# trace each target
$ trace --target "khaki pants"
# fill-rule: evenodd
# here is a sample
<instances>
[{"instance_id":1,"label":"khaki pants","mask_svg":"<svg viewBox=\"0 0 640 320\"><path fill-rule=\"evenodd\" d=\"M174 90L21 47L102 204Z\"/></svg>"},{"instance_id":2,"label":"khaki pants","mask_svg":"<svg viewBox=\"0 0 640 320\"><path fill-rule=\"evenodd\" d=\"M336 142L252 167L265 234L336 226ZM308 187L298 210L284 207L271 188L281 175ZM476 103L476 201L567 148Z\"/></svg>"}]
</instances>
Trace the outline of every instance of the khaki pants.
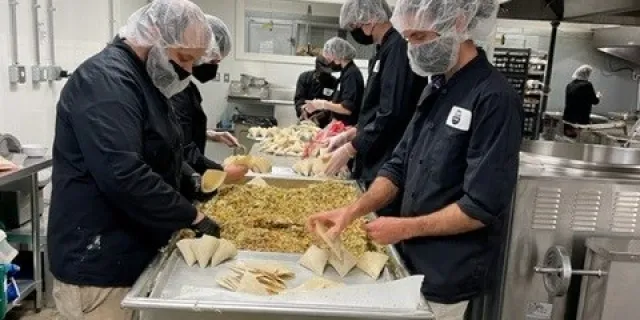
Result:
<instances>
[{"instance_id":1,"label":"khaki pants","mask_svg":"<svg viewBox=\"0 0 640 320\"><path fill-rule=\"evenodd\" d=\"M134 314L132 310L122 309L120 305L123 299L128 292L130 288L103 288L71 285L55 280L53 290L53 296L58 314L58 320L134 320Z\"/></svg>"},{"instance_id":2,"label":"khaki pants","mask_svg":"<svg viewBox=\"0 0 640 320\"><path fill-rule=\"evenodd\" d=\"M436 320L465 320L465 313L468 307L469 301L464 301L454 304L441 304L433 302L428 302L431 307L434 314Z\"/></svg>"}]
</instances>

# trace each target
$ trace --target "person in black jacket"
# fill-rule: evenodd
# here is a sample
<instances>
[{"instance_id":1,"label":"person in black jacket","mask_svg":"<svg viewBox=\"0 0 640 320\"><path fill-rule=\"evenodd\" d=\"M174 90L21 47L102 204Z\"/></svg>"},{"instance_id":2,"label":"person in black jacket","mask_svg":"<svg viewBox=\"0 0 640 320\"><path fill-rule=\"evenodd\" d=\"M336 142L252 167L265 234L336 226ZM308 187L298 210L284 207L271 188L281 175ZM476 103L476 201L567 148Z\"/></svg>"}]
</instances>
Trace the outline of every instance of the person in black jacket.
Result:
<instances>
[{"instance_id":1,"label":"person in black jacket","mask_svg":"<svg viewBox=\"0 0 640 320\"><path fill-rule=\"evenodd\" d=\"M201 233L219 237L220 228L214 221L200 212L178 192L182 165L182 150L179 125L168 99L186 87L193 64L207 53L213 37L204 14L198 6L187 0L155 0L132 15L115 40L100 52L83 62L68 80L61 92L57 107L53 155L52 192L47 232L50 269L55 279L53 291L56 306L63 319L132 319L132 311L119 308L121 300L162 246L166 245L174 232L184 228L192 228Z\"/></svg>"},{"instance_id":2,"label":"person in black jacket","mask_svg":"<svg viewBox=\"0 0 640 320\"><path fill-rule=\"evenodd\" d=\"M333 119L343 122L346 125L353 126L357 124L361 104L364 91L364 80L361 72L354 62L356 55L356 50L350 43L340 37L335 37L328 40L325 44L323 51L323 56L329 63L332 69L341 71L337 89L332 99L330 100L317 99L312 101L307 101L305 109L309 114L320 110L325 110L330 111Z\"/></svg>"},{"instance_id":3,"label":"person in black jacket","mask_svg":"<svg viewBox=\"0 0 640 320\"><path fill-rule=\"evenodd\" d=\"M563 115L563 120L568 123L575 124L585 125L590 123L590 117L593 105L599 104L601 96L599 92L597 94L589 79L592 73L592 67L588 65L584 65L575 70L573 77L573 81L568 84L566 88L565 103L565 107ZM569 137L573 138L577 138L577 132L575 128L569 124L564 124L564 134Z\"/></svg>"},{"instance_id":4,"label":"person in black jacket","mask_svg":"<svg viewBox=\"0 0 640 320\"><path fill-rule=\"evenodd\" d=\"M393 151L400 140L415 110L415 106L427 82L427 78L418 76L411 70L407 50L407 43L399 33L390 24L391 10L385 0L346 0L341 9L340 22L341 27L349 29L354 39L364 45L376 43L376 53L369 63L369 74L359 117L356 127L331 139L329 143L330 149L336 148L331 155L326 174L333 175L340 171L351 158L356 158L351 176L368 187L376 176L382 165L390 158ZM399 204L390 204L388 209L377 213L397 212Z\"/></svg>"},{"instance_id":5,"label":"person in black jacket","mask_svg":"<svg viewBox=\"0 0 640 320\"><path fill-rule=\"evenodd\" d=\"M249 170L246 166L229 165L226 168L205 156L205 149L207 140L223 143L230 147L238 146L239 142L234 136L227 132L217 132L213 130L207 130L207 117L202 106L202 97L196 83L190 82L187 88L170 99L174 108L181 126L184 155L186 163L183 167L183 175L186 180L182 191L188 199L206 200L212 196L200 193L201 177L207 169L224 170L227 174L226 182L236 182L243 178ZM205 61L193 67L193 77L202 83L206 83L216 78L219 62L228 55L231 49L231 35L227 26L217 17L206 15L208 21L214 36L216 46L215 50L219 51L220 55L213 57L212 61Z\"/></svg>"},{"instance_id":6,"label":"person in black jacket","mask_svg":"<svg viewBox=\"0 0 640 320\"><path fill-rule=\"evenodd\" d=\"M411 274L423 276L421 291L438 320L463 320L481 314L483 310L471 310L477 306L482 309L482 296L492 288L500 262L500 256L517 180L524 114L521 98L503 75L491 64L483 50L478 49L473 39L484 40L497 23L498 3L494 0L459 0L455 1L397 0L392 20L393 25L409 43L408 53L413 71L422 76L431 76L431 81L422 94L413 117L392 156L382 167L367 192L351 205L311 216L307 227L312 230L318 222L329 226L328 237L334 239L357 218L378 210L398 197L402 200L399 214L392 217L379 217L364 226L368 238L379 245L395 245Z\"/></svg>"},{"instance_id":7,"label":"person in black jacket","mask_svg":"<svg viewBox=\"0 0 640 320\"><path fill-rule=\"evenodd\" d=\"M316 57L316 65L315 69L301 73L297 81L294 99L296 114L299 119L309 119L317 123L320 127L324 127L331 121L331 113L320 110L312 113L307 112L304 108L308 101L316 99L330 100L333 96L337 86L338 80L332 76L332 70L327 61L321 56Z\"/></svg>"}]
</instances>

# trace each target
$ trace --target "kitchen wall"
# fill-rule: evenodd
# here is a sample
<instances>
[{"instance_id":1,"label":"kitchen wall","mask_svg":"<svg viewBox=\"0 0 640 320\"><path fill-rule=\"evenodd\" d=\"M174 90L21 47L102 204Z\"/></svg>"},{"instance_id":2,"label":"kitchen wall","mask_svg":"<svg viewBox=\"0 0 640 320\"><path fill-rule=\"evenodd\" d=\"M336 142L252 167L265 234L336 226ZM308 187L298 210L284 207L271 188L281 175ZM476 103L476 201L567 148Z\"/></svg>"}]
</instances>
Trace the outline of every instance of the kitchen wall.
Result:
<instances>
[{"instance_id":1,"label":"kitchen wall","mask_svg":"<svg viewBox=\"0 0 640 320\"><path fill-rule=\"evenodd\" d=\"M600 105L594 107L594 112L629 111L635 109L638 97L638 82L634 80L631 71L622 71L613 73L609 70L631 65L621 60L600 52L592 46L592 28L601 27L596 25L563 23L560 27L557 40L551 83L551 93L549 97L548 110L564 110L565 87L571 81L574 70L584 64L590 64L594 69L591 79L596 90L604 93ZM525 28L522 21L504 20L499 23L498 33L506 36L506 47L525 47L544 52L548 52L549 47L551 27L548 22L526 22ZM640 70L640 66L634 67Z\"/></svg>"},{"instance_id":2,"label":"kitchen wall","mask_svg":"<svg viewBox=\"0 0 640 320\"><path fill-rule=\"evenodd\" d=\"M48 146L52 145L55 119L55 104L65 81L51 82L43 82L35 85L31 83L31 66L35 63L32 11L31 1L27 0L18 1L17 12L18 31L19 63L27 67L27 84L9 85L8 67L11 63L11 56L8 0L0 0L0 133L11 133L20 139L22 143L40 143ZM87 1L67 0L54 0L54 30L56 63L71 72L80 63L103 48L109 39L108 0L91 0ZM50 60L48 47L49 39L47 28L46 0L39 0L40 37L42 65L50 65ZM135 9L145 4L147 0L114 0L115 8L115 25L121 25Z\"/></svg>"},{"instance_id":3,"label":"kitchen wall","mask_svg":"<svg viewBox=\"0 0 640 320\"><path fill-rule=\"evenodd\" d=\"M14 134L25 143L37 143L51 145L55 120L55 104L64 81L32 85L29 69L34 62L33 36L30 0L18 1L19 62L27 67L28 83L15 86L9 85L7 68L10 63L9 0L0 0L0 131ZM596 88L604 93L602 104L597 110L626 110L634 108L637 98L637 85L628 71L612 74L607 73L610 62L619 67L619 62L594 50L590 45L589 26L577 27L563 24L558 42L549 109L561 109L563 105L564 87L571 77L573 70L582 63L591 63L596 69L593 79ZM100 50L109 39L108 0L77 1L73 0L52 0L55 7L54 22L57 63L70 72L86 58ZM300 73L313 67L310 59L308 63L245 60L233 50L220 66L220 74L229 73L232 79L238 79L241 73L263 76L277 85L293 87ZM513 37L526 36L527 45L546 52L550 27L548 23L500 21L501 30ZM226 97L229 83L211 82L201 87L204 98L204 106L209 116L209 124L212 128L219 120L227 106ZM205 12L218 16L227 23L234 35L237 25L236 0L194 0ZM146 0L115 0L115 25L120 27L134 10L145 4ZM41 27L40 37L42 64L46 66L49 62L47 46L49 39L46 28L46 12L44 7L39 10ZM278 0L273 2L273 9L305 12L306 6ZM325 4L314 4L314 12L337 13L336 7ZM253 0L244 0L255 7L258 3ZM38 0L41 6L46 6L46 0ZM219 152L212 148L213 154Z\"/></svg>"}]
</instances>

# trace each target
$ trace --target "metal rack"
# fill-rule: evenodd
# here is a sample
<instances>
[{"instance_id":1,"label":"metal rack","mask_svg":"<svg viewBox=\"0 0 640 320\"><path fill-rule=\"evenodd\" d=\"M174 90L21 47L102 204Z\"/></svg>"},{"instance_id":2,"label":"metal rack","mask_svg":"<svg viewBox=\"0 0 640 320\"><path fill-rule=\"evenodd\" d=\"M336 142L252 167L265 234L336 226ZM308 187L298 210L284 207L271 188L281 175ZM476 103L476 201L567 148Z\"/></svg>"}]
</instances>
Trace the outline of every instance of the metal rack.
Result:
<instances>
[{"instance_id":1,"label":"metal rack","mask_svg":"<svg viewBox=\"0 0 640 320\"><path fill-rule=\"evenodd\" d=\"M53 161L49 158L40 158L36 159L28 158L22 163L22 167L20 170L7 172L0 172L0 186L24 179L30 179L31 205L31 238L24 241L31 245L33 256L33 264L34 272L33 279L18 281L18 285L21 291L21 296L7 306L7 312L19 305L26 297L35 292L35 308L38 312L42 309L43 303L42 256L41 255L43 246L40 231L40 214L41 210L38 196L38 172L51 167ZM11 232L8 232L10 243L18 240L13 238ZM8 160L12 160L20 155L13 154L7 157Z\"/></svg>"},{"instance_id":2,"label":"metal rack","mask_svg":"<svg viewBox=\"0 0 640 320\"><path fill-rule=\"evenodd\" d=\"M540 105L539 101L534 104L529 101L527 97L527 82L531 74L531 49L509 48L496 48L494 52L493 61L495 67L504 74L508 81L513 85L515 90L520 94L523 99L523 104L525 115L523 137L527 139L535 139L539 130L540 118Z\"/></svg>"}]
</instances>

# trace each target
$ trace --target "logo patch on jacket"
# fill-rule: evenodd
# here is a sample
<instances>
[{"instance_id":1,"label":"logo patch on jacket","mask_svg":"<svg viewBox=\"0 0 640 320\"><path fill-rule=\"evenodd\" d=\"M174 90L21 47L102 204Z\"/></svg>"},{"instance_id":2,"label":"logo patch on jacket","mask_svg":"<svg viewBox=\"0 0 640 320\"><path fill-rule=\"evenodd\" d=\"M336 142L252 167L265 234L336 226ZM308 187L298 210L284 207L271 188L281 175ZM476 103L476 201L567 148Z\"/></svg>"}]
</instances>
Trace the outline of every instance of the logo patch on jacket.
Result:
<instances>
[{"instance_id":1,"label":"logo patch on jacket","mask_svg":"<svg viewBox=\"0 0 640 320\"><path fill-rule=\"evenodd\" d=\"M469 130L471 125L472 115L471 111L457 106L454 106L451 110L447 118L446 124L451 127L465 132Z\"/></svg>"}]
</instances>

